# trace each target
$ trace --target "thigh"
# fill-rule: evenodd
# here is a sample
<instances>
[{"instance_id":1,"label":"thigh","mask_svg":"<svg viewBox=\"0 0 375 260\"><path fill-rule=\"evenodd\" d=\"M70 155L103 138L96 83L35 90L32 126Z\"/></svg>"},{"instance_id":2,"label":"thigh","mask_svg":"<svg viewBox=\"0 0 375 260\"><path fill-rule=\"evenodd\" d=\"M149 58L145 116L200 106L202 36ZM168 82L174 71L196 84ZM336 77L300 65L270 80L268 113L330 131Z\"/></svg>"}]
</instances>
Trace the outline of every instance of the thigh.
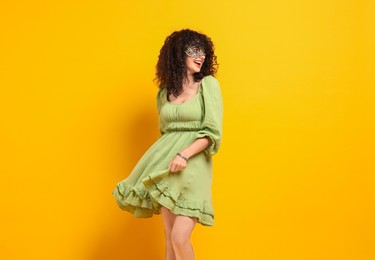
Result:
<instances>
[{"instance_id":1,"label":"thigh","mask_svg":"<svg viewBox=\"0 0 375 260\"><path fill-rule=\"evenodd\" d=\"M197 218L179 215L176 216L173 226L172 234L176 239L176 237L179 239L186 240L190 239L191 234L197 222Z\"/></svg>"},{"instance_id":2,"label":"thigh","mask_svg":"<svg viewBox=\"0 0 375 260\"><path fill-rule=\"evenodd\" d=\"M176 215L172 213L169 209L163 206L161 206L161 212L164 228L167 234L169 234L171 231L175 221Z\"/></svg>"}]
</instances>

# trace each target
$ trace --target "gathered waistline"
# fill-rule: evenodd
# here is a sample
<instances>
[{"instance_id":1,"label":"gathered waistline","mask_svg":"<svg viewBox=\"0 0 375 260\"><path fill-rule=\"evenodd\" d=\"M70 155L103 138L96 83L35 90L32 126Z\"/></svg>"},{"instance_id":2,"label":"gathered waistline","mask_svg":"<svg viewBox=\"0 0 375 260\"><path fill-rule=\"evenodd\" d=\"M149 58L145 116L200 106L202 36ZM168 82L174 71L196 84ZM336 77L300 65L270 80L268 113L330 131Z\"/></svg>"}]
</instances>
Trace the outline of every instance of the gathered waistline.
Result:
<instances>
[{"instance_id":1,"label":"gathered waistline","mask_svg":"<svg viewBox=\"0 0 375 260\"><path fill-rule=\"evenodd\" d=\"M183 129L179 130L181 129L175 129L177 130L172 130L164 131L165 134L169 133L178 132L197 132L201 130L199 129Z\"/></svg>"}]
</instances>

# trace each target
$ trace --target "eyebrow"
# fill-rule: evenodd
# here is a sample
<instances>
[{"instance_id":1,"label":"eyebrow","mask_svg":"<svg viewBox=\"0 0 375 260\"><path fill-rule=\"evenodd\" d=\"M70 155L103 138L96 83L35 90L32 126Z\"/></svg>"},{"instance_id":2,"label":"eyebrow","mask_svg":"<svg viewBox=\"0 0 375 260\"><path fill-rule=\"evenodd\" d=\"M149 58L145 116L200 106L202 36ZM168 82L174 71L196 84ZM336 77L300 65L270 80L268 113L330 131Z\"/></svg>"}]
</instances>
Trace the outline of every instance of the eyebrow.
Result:
<instances>
[{"instance_id":1,"label":"eyebrow","mask_svg":"<svg viewBox=\"0 0 375 260\"><path fill-rule=\"evenodd\" d=\"M205 49L202 47L197 46L193 46L189 48L200 50L199 51L205 52Z\"/></svg>"}]
</instances>

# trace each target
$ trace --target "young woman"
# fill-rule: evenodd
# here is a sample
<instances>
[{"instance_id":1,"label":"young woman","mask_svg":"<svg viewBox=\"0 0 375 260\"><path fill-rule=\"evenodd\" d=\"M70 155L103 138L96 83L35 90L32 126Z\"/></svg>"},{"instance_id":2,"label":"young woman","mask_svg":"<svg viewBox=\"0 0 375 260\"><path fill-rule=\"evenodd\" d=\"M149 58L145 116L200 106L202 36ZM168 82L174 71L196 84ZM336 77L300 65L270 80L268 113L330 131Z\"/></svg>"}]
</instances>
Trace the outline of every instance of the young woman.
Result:
<instances>
[{"instance_id":1,"label":"young woman","mask_svg":"<svg viewBox=\"0 0 375 260\"><path fill-rule=\"evenodd\" d=\"M205 35L189 29L174 32L166 38L160 52L156 70L156 78L159 84L159 89L156 100L158 111L159 127L161 135L142 157L128 177L118 183L113 192L119 207L133 214L137 217L150 217L154 214L162 214L166 243L166 260L194 259L194 253L190 240L191 234L197 222L205 226L212 226L214 222L214 213L212 205L211 189L212 181L212 155L217 153L221 143L223 110L221 91L218 81L214 76L216 72L216 57L211 39Z\"/></svg>"}]
</instances>

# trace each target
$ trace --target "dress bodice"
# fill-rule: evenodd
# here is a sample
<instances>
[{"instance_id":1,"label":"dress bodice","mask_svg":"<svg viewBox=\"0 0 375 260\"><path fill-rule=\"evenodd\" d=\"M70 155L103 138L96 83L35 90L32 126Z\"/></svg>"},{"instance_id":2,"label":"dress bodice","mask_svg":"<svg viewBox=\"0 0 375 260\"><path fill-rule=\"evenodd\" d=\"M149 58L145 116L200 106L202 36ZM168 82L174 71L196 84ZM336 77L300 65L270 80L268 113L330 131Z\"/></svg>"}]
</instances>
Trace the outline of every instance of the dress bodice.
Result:
<instances>
[{"instance_id":1,"label":"dress bodice","mask_svg":"<svg viewBox=\"0 0 375 260\"><path fill-rule=\"evenodd\" d=\"M168 132L173 131L196 130L201 129L201 125L203 117L203 110L204 108L203 103L203 99L201 93L201 88L199 88L198 93L191 99L183 103L179 104L175 104L171 103L167 100L166 89L162 90L164 93L162 94L163 104L161 107L159 115L159 120L163 126L163 131Z\"/></svg>"}]
</instances>

